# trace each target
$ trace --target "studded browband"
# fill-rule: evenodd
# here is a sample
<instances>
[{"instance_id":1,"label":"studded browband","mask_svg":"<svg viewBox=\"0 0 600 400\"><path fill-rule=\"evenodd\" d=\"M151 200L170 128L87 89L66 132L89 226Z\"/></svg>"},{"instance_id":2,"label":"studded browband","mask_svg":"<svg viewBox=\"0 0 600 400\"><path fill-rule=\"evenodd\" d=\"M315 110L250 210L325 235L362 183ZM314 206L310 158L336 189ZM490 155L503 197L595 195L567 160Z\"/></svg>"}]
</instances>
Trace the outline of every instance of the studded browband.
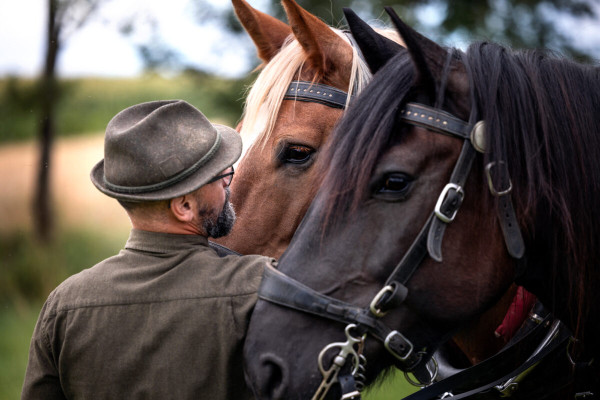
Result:
<instances>
[{"instance_id":1,"label":"studded browband","mask_svg":"<svg viewBox=\"0 0 600 400\"><path fill-rule=\"evenodd\" d=\"M283 100L294 100L308 102L315 102L334 108L345 109L349 93L331 86L322 84L305 81L292 81L289 86L284 96Z\"/></svg>"}]
</instances>

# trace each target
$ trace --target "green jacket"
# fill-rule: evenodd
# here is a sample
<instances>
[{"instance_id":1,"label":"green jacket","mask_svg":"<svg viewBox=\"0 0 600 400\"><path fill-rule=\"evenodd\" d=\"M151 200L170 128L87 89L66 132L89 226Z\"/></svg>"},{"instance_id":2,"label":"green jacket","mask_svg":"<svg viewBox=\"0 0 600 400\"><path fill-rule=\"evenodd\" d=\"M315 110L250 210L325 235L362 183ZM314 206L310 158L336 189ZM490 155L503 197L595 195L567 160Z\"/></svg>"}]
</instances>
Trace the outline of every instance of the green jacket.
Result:
<instances>
[{"instance_id":1,"label":"green jacket","mask_svg":"<svg viewBox=\"0 0 600 400\"><path fill-rule=\"evenodd\" d=\"M43 307L34 331L22 395L22 399L243 399L252 397L245 384L242 367L242 346L265 264L273 260L260 256L232 256L220 257L208 245L207 239L201 236L164 234L133 230L125 247L119 254L67 279L51 293Z\"/></svg>"}]
</instances>

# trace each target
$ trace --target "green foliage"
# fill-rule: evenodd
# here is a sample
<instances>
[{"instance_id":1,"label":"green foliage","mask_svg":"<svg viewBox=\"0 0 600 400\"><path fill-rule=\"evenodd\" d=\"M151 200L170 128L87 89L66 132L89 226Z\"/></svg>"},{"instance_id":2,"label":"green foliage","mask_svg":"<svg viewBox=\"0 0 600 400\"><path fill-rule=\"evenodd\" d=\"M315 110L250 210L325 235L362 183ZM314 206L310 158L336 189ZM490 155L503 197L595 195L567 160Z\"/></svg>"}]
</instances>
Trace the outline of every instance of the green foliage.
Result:
<instances>
[{"instance_id":1,"label":"green foliage","mask_svg":"<svg viewBox=\"0 0 600 400\"><path fill-rule=\"evenodd\" d=\"M23 307L16 309L5 306L0 308L0 347L0 399L19 399L21 391L28 358L28 353L30 341L39 312L41 308L41 304L36 304Z\"/></svg>"},{"instance_id":2,"label":"green foliage","mask_svg":"<svg viewBox=\"0 0 600 400\"><path fill-rule=\"evenodd\" d=\"M30 338L42 304L53 289L67 277L93 265L101 260L117 253L123 246L126 238L109 238L85 231L77 230L70 230L59 233L52 245L42 246L29 235L23 232L9 234L0 237L0 303L0 399L19 399L27 361Z\"/></svg>"},{"instance_id":3,"label":"green foliage","mask_svg":"<svg viewBox=\"0 0 600 400\"><path fill-rule=\"evenodd\" d=\"M35 83L30 80L24 80L12 77L0 80L0 142L13 141L19 138L25 139L33 136L36 128L37 112L38 107L36 102L37 92Z\"/></svg>"},{"instance_id":4,"label":"green foliage","mask_svg":"<svg viewBox=\"0 0 600 400\"><path fill-rule=\"evenodd\" d=\"M402 373L398 370L391 370L390 372L384 375L384 379L377 382L369 388L365 390L363 397L366 400L394 400L401 399L417 391L418 388L407 382Z\"/></svg>"},{"instance_id":5,"label":"green foliage","mask_svg":"<svg viewBox=\"0 0 600 400\"><path fill-rule=\"evenodd\" d=\"M208 118L234 127L241 116L246 87L252 82L253 77L235 80L216 77L191 70L177 76L168 78L157 75L147 75L132 79L112 79L86 78L63 80L59 82L60 95L57 101L57 135L63 136L104 131L109 120L117 113L127 107L142 102L163 99L183 99L198 107ZM35 138L37 134L39 115L38 90L35 80L13 78L0 79L0 143Z\"/></svg>"},{"instance_id":6,"label":"green foliage","mask_svg":"<svg viewBox=\"0 0 600 400\"><path fill-rule=\"evenodd\" d=\"M123 245L126 238L104 238L92 233L84 231L66 231L58 234L55 241L49 245L43 246L38 243L28 234L21 232L0 237L0 252L2 256L0 262L0 307L17 305L45 300L49 293L61 282L69 276L91 266L109 256L116 254Z\"/></svg>"}]
</instances>

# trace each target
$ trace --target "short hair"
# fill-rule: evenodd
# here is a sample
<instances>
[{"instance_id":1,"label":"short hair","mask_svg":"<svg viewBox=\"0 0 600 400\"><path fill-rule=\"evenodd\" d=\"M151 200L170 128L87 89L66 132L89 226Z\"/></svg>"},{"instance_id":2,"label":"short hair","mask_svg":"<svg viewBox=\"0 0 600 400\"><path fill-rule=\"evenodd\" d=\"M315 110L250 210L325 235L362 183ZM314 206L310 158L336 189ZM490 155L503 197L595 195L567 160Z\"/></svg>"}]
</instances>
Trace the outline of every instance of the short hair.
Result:
<instances>
[{"instance_id":1,"label":"short hair","mask_svg":"<svg viewBox=\"0 0 600 400\"><path fill-rule=\"evenodd\" d=\"M165 209L170 208L170 200L146 201L134 201L118 199L117 200L119 203L126 211L131 212L135 212L144 209L152 209L159 208L162 203Z\"/></svg>"}]
</instances>

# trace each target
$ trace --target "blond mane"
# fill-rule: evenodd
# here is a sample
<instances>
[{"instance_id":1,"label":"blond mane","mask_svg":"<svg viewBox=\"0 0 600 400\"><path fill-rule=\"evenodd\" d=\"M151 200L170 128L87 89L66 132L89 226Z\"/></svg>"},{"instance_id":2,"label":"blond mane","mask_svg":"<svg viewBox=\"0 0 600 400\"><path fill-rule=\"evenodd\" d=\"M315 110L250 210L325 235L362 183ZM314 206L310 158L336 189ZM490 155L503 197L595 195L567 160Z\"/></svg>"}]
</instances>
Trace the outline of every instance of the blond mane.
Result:
<instances>
[{"instance_id":1,"label":"blond mane","mask_svg":"<svg viewBox=\"0 0 600 400\"><path fill-rule=\"evenodd\" d=\"M294 36L290 35L279 52L270 62L266 64L249 91L244 107L243 122L240 133L244 143L244 155L251 146L264 146L272 134L279 110L288 87L294 77L302 68L307 59L306 54ZM348 101L350 101L350 96L363 90L372 77L368 67L348 38L340 29L331 28L334 32L349 44L352 50L352 58L351 75L348 90ZM389 29L375 29L381 34L399 43L400 39L396 31Z\"/></svg>"}]
</instances>

